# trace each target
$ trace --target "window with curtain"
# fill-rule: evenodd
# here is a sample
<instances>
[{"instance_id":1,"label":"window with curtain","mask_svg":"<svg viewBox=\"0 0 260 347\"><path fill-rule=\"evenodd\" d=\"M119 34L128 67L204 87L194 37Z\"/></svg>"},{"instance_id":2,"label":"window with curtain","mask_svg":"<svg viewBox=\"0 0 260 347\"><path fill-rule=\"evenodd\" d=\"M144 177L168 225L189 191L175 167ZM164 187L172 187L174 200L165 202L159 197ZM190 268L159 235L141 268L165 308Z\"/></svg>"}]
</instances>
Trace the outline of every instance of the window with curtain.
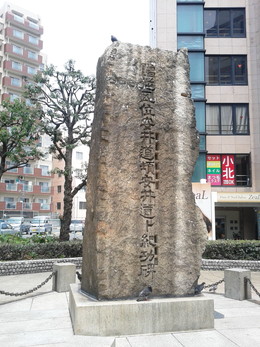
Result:
<instances>
[{"instance_id":1,"label":"window with curtain","mask_svg":"<svg viewBox=\"0 0 260 347\"><path fill-rule=\"evenodd\" d=\"M205 56L205 79L208 85L247 85L247 58L245 55L241 56L237 55L226 56L226 55L215 56Z\"/></svg>"},{"instance_id":2,"label":"window with curtain","mask_svg":"<svg viewBox=\"0 0 260 347\"><path fill-rule=\"evenodd\" d=\"M219 9L204 9L204 25L205 29L206 37L245 37L246 33L245 12L245 8L223 8Z\"/></svg>"},{"instance_id":3,"label":"window with curtain","mask_svg":"<svg viewBox=\"0 0 260 347\"><path fill-rule=\"evenodd\" d=\"M210 135L249 135L249 121L248 104L206 104L206 132Z\"/></svg>"}]
</instances>

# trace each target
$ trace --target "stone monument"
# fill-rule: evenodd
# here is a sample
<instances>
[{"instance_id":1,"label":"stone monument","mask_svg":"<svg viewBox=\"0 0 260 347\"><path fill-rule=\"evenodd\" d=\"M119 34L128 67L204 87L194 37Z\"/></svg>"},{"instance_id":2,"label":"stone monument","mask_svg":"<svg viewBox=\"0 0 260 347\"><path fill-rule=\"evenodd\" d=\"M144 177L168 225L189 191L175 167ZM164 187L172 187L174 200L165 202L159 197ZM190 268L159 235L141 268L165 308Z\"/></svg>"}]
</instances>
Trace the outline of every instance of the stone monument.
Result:
<instances>
[{"instance_id":1,"label":"stone monument","mask_svg":"<svg viewBox=\"0 0 260 347\"><path fill-rule=\"evenodd\" d=\"M99 300L134 298L145 285L152 285L153 295L161 297L176 297L192 295L200 273L201 259L206 239L207 231L201 214L195 204L191 183L191 178L199 150L199 136L196 129L194 109L190 91L188 54L185 48L178 53L118 42L108 47L98 62L97 73L97 92L88 172L87 193L87 208L86 227L83 244L83 258L81 290Z\"/></svg>"}]
</instances>

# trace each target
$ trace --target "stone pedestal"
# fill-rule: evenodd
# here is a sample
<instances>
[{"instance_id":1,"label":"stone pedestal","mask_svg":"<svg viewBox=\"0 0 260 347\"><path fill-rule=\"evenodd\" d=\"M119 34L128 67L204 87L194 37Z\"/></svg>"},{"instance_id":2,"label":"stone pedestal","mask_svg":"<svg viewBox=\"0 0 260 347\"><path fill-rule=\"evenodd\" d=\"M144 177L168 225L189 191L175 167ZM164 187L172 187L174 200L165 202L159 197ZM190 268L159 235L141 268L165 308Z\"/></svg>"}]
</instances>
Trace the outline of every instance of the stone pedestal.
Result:
<instances>
[{"instance_id":1,"label":"stone pedestal","mask_svg":"<svg viewBox=\"0 0 260 347\"><path fill-rule=\"evenodd\" d=\"M251 299L251 289L249 285L245 280L246 277L250 279L251 279L251 275L250 270L238 268L234 268L230 269L225 269L224 273L225 291L225 296L232 299L238 300L242 300Z\"/></svg>"},{"instance_id":2,"label":"stone pedestal","mask_svg":"<svg viewBox=\"0 0 260 347\"><path fill-rule=\"evenodd\" d=\"M128 300L120 300L98 301L92 299L82 294L77 284L70 285L70 293L69 306L74 332L77 335L102 336L116 336L142 334L159 333L179 331L185 331L205 329L214 329L214 303L212 299L208 299L201 296L196 297L174 298L153 298L148 301L138 302L134 299Z\"/></svg>"}]
</instances>

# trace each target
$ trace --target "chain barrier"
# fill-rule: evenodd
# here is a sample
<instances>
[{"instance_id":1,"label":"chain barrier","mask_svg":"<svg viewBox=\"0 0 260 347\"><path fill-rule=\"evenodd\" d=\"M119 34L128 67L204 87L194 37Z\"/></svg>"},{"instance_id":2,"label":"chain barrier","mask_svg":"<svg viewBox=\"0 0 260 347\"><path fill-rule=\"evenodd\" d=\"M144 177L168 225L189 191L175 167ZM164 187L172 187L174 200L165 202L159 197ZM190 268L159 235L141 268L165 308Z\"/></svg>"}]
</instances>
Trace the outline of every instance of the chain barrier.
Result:
<instances>
[{"instance_id":1,"label":"chain barrier","mask_svg":"<svg viewBox=\"0 0 260 347\"><path fill-rule=\"evenodd\" d=\"M260 293L255 287L252 283L250 279L247 277L245 277L245 283L247 283L248 282L251 287L260 298Z\"/></svg>"},{"instance_id":2,"label":"chain barrier","mask_svg":"<svg viewBox=\"0 0 260 347\"><path fill-rule=\"evenodd\" d=\"M8 292L1 290L0 289L0 294L11 296L21 296L26 295L32 293L37 290L41 288L44 285L55 275L56 271L54 272L52 272L42 283L35 287L31 289L24 292L16 293Z\"/></svg>"},{"instance_id":3,"label":"chain barrier","mask_svg":"<svg viewBox=\"0 0 260 347\"><path fill-rule=\"evenodd\" d=\"M214 283L204 286L203 290L204 289L209 288L215 288L216 291L217 287L217 286L223 282L224 282L224 279L222 279Z\"/></svg>"}]
</instances>

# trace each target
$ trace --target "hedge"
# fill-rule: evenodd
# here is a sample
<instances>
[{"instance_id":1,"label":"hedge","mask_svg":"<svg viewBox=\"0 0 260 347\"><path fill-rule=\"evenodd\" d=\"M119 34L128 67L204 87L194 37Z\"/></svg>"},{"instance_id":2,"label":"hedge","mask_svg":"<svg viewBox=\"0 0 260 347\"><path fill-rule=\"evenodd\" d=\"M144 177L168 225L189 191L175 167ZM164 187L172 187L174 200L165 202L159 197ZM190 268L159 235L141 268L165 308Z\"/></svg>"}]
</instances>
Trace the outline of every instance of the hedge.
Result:
<instances>
[{"instance_id":1,"label":"hedge","mask_svg":"<svg viewBox=\"0 0 260 347\"><path fill-rule=\"evenodd\" d=\"M82 257L82 240L73 240L73 241L61 242L57 241L46 243L17 244L7 243L0 243L0 260L3 261L21 260L40 259L66 258Z\"/></svg>"},{"instance_id":2,"label":"hedge","mask_svg":"<svg viewBox=\"0 0 260 347\"><path fill-rule=\"evenodd\" d=\"M37 259L69 258L82 257L82 240L74 240L72 241L62 242L56 241L45 243L35 243L23 244L0 242L0 261L24 260ZM260 241L252 240L223 240L219 241L208 241L203 255L203 259L251 260L260 260Z\"/></svg>"},{"instance_id":3,"label":"hedge","mask_svg":"<svg viewBox=\"0 0 260 347\"><path fill-rule=\"evenodd\" d=\"M216 241L208 241L203 256L204 259L217 259L238 260L260 260L260 240L218 240Z\"/></svg>"}]
</instances>

